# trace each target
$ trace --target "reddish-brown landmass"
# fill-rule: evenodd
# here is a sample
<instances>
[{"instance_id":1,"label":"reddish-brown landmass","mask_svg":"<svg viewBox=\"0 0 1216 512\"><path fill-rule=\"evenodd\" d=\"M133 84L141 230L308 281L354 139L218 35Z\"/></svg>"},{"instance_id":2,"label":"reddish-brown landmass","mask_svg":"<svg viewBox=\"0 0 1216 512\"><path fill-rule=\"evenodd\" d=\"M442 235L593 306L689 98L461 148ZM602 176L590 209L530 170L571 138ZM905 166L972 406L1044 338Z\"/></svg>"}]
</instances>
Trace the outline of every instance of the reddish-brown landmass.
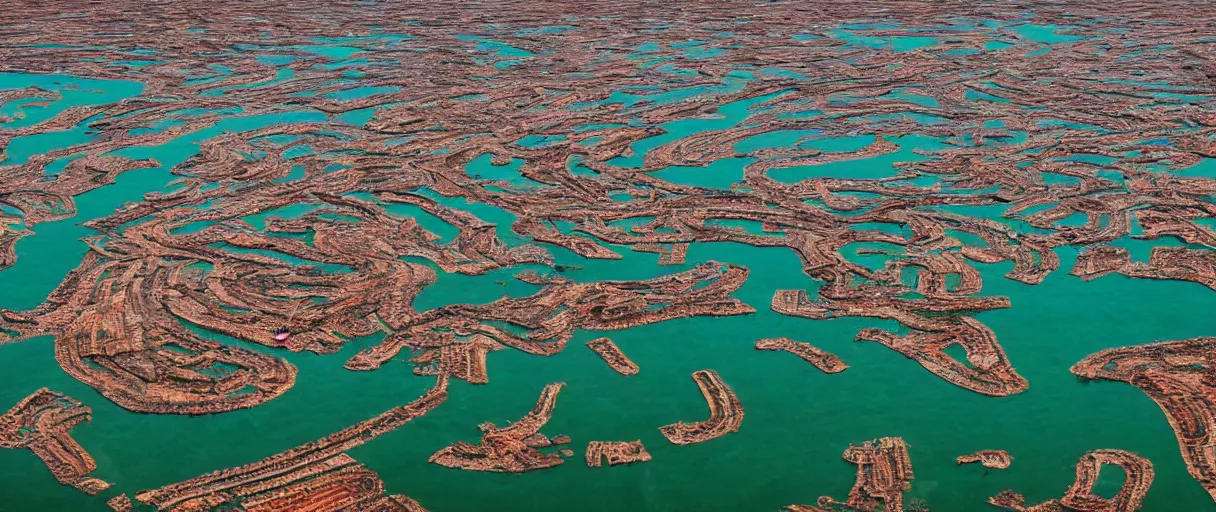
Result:
<instances>
[{"instance_id":1,"label":"reddish-brown landmass","mask_svg":"<svg viewBox=\"0 0 1216 512\"><path fill-rule=\"evenodd\" d=\"M70 430L82 422L91 421L92 410L80 402L62 394L42 388L25 398L0 417L0 448L15 449L25 448L30 450L42 461L61 484L73 486L91 495L95 495L109 488L110 484L97 478L85 476L98 467L90 454L71 437Z\"/></svg>"},{"instance_id":2,"label":"reddish-brown landmass","mask_svg":"<svg viewBox=\"0 0 1216 512\"><path fill-rule=\"evenodd\" d=\"M486 356L489 352L505 348L491 337L480 334L475 334L466 340L426 350L421 354L410 359L412 363L419 365L414 368L414 375L433 375L446 374L454 378L458 378L474 384L488 384L488 374L486 366Z\"/></svg>"},{"instance_id":3,"label":"reddish-brown landmass","mask_svg":"<svg viewBox=\"0 0 1216 512\"><path fill-rule=\"evenodd\" d=\"M650 252L659 254L658 265L682 265L685 261L688 247L688 243L679 243L671 245L663 245L651 243L643 243L632 246L632 250L640 252Z\"/></svg>"},{"instance_id":4,"label":"reddish-brown landmass","mask_svg":"<svg viewBox=\"0 0 1216 512\"><path fill-rule=\"evenodd\" d=\"M932 373L953 384L978 393L993 396L1007 396L1025 391L1028 387L1028 382L1014 370L991 330L979 321L969 317L958 317L959 323L942 332L914 332L902 337L877 329L863 329L857 336L857 341L873 341L878 342L918 362ZM952 345L959 345L966 351L967 363L956 360L944 351Z\"/></svg>"},{"instance_id":5,"label":"reddish-brown landmass","mask_svg":"<svg viewBox=\"0 0 1216 512\"><path fill-rule=\"evenodd\" d=\"M476 471L505 472L521 473L535 470L551 468L564 462L562 456L543 453L536 449L569 442L569 437L556 436L552 439L538 432L549 420L555 407L558 394L565 383L554 383L546 386L532 411L518 421L501 428L488 423L480 426L483 435L479 445L459 442L438 451L430 457L429 462L447 467Z\"/></svg>"},{"instance_id":6,"label":"reddish-brown landmass","mask_svg":"<svg viewBox=\"0 0 1216 512\"><path fill-rule=\"evenodd\" d=\"M637 374L639 370L638 366L626 356L612 340L605 337L588 342L587 346L598 355L614 370L623 375L628 376Z\"/></svg>"},{"instance_id":7,"label":"reddish-brown landmass","mask_svg":"<svg viewBox=\"0 0 1216 512\"><path fill-rule=\"evenodd\" d=\"M448 377L440 374L434 387L417 400L341 430L321 439L246 465L218 471L157 489L136 493L137 500L163 511L183 512L214 509L223 506L241 507L245 510L343 510L353 506L355 510L379 508L386 511L420 512L424 509L405 496L382 497L382 484L377 476L343 453L414 420L443 403L447 397Z\"/></svg>"},{"instance_id":8,"label":"reddish-brown landmass","mask_svg":"<svg viewBox=\"0 0 1216 512\"><path fill-rule=\"evenodd\" d=\"M738 431L744 415L743 407L733 391L714 370L700 370L691 374L709 406L710 416L707 420L691 423L679 422L661 427L660 432L671 442L678 445L684 445L702 442L720 437L729 433Z\"/></svg>"},{"instance_id":9,"label":"reddish-brown landmass","mask_svg":"<svg viewBox=\"0 0 1216 512\"><path fill-rule=\"evenodd\" d=\"M640 440L631 442L615 442L593 441L588 444L585 455L587 466L592 467L600 467L603 460L607 460L609 466L651 461L652 457L645 449Z\"/></svg>"},{"instance_id":10,"label":"reddish-brown landmass","mask_svg":"<svg viewBox=\"0 0 1216 512\"><path fill-rule=\"evenodd\" d=\"M956 326L955 318L944 315L1007 308L1011 306L1007 298L966 298L945 300L884 298L865 296L866 290L856 290L857 296L824 299L820 301L810 301L803 290L778 290L773 297L771 308L778 313L820 320L843 317L856 316L895 320L920 331L944 331Z\"/></svg>"},{"instance_id":11,"label":"reddish-brown landmass","mask_svg":"<svg viewBox=\"0 0 1216 512\"><path fill-rule=\"evenodd\" d=\"M1215 443L1213 431L1216 426L1216 363L1216 338L1195 338L1186 340L1163 342L1137 346L1109 349L1090 355L1072 367L1070 372L1084 379L1122 381L1140 388L1163 410L1177 437L1182 456L1190 474L1216 499L1216 459L1209 447Z\"/></svg>"},{"instance_id":12,"label":"reddish-brown landmass","mask_svg":"<svg viewBox=\"0 0 1216 512\"><path fill-rule=\"evenodd\" d=\"M1090 512L1133 512L1138 510L1154 479L1154 470L1150 461L1130 452L1119 450L1096 450L1083 455L1076 465L1076 479L1062 498L1027 507L1024 497L1014 491L1006 490L989 499L989 503L999 507L1020 512L1058 512L1067 511ZM1125 479L1119 491L1111 499L1096 495L1093 491L1103 464L1119 465L1125 473Z\"/></svg>"},{"instance_id":13,"label":"reddish-brown landmass","mask_svg":"<svg viewBox=\"0 0 1216 512\"><path fill-rule=\"evenodd\" d=\"M272 492L248 497L241 501L241 508L248 512L315 511L345 511L426 512L417 502L403 495L384 496L383 483L377 474L343 453L328 459L318 461L279 477L276 483L281 484Z\"/></svg>"},{"instance_id":14,"label":"reddish-brown landmass","mask_svg":"<svg viewBox=\"0 0 1216 512\"><path fill-rule=\"evenodd\" d=\"M800 357L822 371L829 374L838 373L845 370L849 367L835 355L815 347L810 343L794 341L788 338L772 338L756 341L755 348L759 350L784 350Z\"/></svg>"},{"instance_id":15,"label":"reddish-brown landmass","mask_svg":"<svg viewBox=\"0 0 1216 512\"><path fill-rule=\"evenodd\" d=\"M910 488L910 482L914 477L906 445L902 438L887 437L864 442L860 446L850 445L843 455L845 460L857 466L857 476L848 498L842 505L851 510L871 512L880 510L892 512L903 512L903 493ZM793 505L786 507L790 512L817 512L835 510L840 503L827 495L817 499L817 506Z\"/></svg>"},{"instance_id":16,"label":"reddish-brown landmass","mask_svg":"<svg viewBox=\"0 0 1216 512\"><path fill-rule=\"evenodd\" d=\"M126 494L121 494L108 500L107 504L114 512L130 512L134 510L134 505L130 499Z\"/></svg>"},{"instance_id":17,"label":"reddish-brown landmass","mask_svg":"<svg viewBox=\"0 0 1216 512\"><path fill-rule=\"evenodd\" d=\"M1153 247L1148 263L1132 262L1129 253L1126 249L1107 246L1097 246L1079 254L1071 274L1088 280L1112 273L1119 273L1129 277L1162 280L1178 280L1194 282L1216 290L1216 255L1209 249L1216 246L1216 235L1210 239L1214 244L1207 249L1195 249L1184 247ZM1190 237L1178 236L1185 240Z\"/></svg>"},{"instance_id":18,"label":"reddish-brown landmass","mask_svg":"<svg viewBox=\"0 0 1216 512\"><path fill-rule=\"evenodd\" d=\"M1007 469L1012 464L1012 458L1005 450L982 450L971 454L960 456L955 459L958 465L980 462L984 467L992 469Z\"/></svg>"}]
</instances>

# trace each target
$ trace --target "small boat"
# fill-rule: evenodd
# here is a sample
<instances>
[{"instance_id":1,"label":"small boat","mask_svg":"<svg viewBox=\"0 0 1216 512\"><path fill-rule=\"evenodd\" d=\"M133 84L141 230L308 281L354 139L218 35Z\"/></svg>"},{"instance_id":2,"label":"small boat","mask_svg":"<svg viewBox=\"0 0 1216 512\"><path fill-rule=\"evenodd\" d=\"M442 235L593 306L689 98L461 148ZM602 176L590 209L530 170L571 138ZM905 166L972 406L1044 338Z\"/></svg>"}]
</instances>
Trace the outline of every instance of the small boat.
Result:
<instances>
[{"instance_id":1,"label":"small boat","mask_svg":"<svg viewBox=\"0 0 1216 512\"><path fill-rule=\"evenodd\" d=\"M274 338L275 341L281 343L286 342L290 337L290 331L286 328L280 328L275 331Z\"/></svg>"}]
</instances>

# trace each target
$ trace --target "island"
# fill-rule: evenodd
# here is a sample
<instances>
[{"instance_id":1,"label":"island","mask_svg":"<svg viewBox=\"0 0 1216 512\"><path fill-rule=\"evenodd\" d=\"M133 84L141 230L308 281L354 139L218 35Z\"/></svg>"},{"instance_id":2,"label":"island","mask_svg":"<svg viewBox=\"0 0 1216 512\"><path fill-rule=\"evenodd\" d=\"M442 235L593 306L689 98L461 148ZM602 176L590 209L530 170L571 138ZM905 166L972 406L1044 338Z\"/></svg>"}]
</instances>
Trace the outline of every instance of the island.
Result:
<instances>
[{"instance_id":1,"label":"island","mask_svg":"<svg viewBox=\"0 0 1216 512\"><path fill-rule=\"evenodd\" d=\"M15 449L29 449L41 460L61 484L71 486L91 495L99 494L110 487L110 483L86 475L97 468L96 460L70 435L70 430L81 423L91 421L93 410L76 400L43 387L25 398L0 417L0 448Z\"/></svg>"},{"instance_id":2,"label":"island","mask_svg":"<svg viewBox=\"0 0 1216 512\"><path fill-rule=\"evenodd\" d=\"M828 496L819 497L816 506L802 505L791 505L785 508L791 512L823 512L836 510L840 504L851 510L872 512L879 511L903 512L903 495L910 487L910 482L914 477L906 443L899 437L884 437L848 447L842 455L845 460L857 466L856 479L847 499L842 503Z\"/></svg>"},{"instance_id":3,"label":"island","mask_svg":"<svg viewBox=\"0 0 1216 512\"><path fill-rule=\"evenodd\" d=\"M991 505L1018 512L1046 512L1054 510L1069 510L1103 512L1132 512L1140 510L1142 502L1154 479L1154 470L1150 461L1133 453L1121 450L1096 450L1084 454L1076 465L1076 479L1062 498L1027 507L1024 496L1009 489L989 499ZM1125 472L1125 479L1120 489L1110 498L1099 496L1094 491L1101 468L1105 464L1117 465Z\"/></svg>"},{"instance_id":4,"label":"island","mask_svg":"<svg viewBox=\"0 0 1216 512\"><path fill-rule=\"evenodd\" d=\"M788 338L771 338L757 341L754 347L758 350L783 350L795 354L825 373L831 374L841 372L849 367L836 356L817 348L810 343L794 341Z\"/></svg>"},{"instance_id":5,"label":"island","mask_svg":"<svg viewBox=\"0 0 1216 512\"><path fill-rule=\"evenodd\" d=\"M678 445L684 445L702 442L717 438L732 432L737 432L743 419L744 409L733 391L714 370L700 370L691 374L706 401L710 411L710 417L706 420L693 423L679 422L661 427L660 432L671 442Z\"/></svg>"},{"instance_id":6,"label":"island","mask_svg":"<svg viewBox=\"0 0 1216 512\"><path fill-rule=\"evenodd\" d=\"M991 469L1005 469L1009 468L1012 462L1012 458L1005 450L982 450L974 453L957 457L955 462L959 465L974 463L980 463L983 467Z\"/></svg>"},{"instance_id":7,"label":"island","mask_svg":"<svg viewBox=\"0 0 1216 512\"><path fill-rule=\"evenodd\" d=\"M600 467L604 459L611 466L651 461L652 457L646 450L640 440L631 442L615 442L593 441L588 444L586 451L586 462L589 467Z\"/></svg>"},{"instance_id":8,"label":"island","mask_svg":"<svg viewBox=\"0 0 1216 512\"><path fill-rule=\"evenodd\" d=\"M543 453L536 449L570 442L569 438L564 436L547 437L538 431L551 419L559 391L564 387L564 383L553 383L545 386L535 407L520 420L501 428L489 423L479 426L483 433L480 445L459 442L438 451L430 457L429 462L447 467L473 471L506 472L519 473L550 468L563 463L564 459L560 455Z\"/></svg>"},{"instance_id":9,"label":"island","mask_svg":"<svg viewBox=\"0 0 1216 512\"><path fill-rule=\"evenodd\" d=\"M588 342L587 346L598 355L614 370L622 375L628 376L637 374L640 368L622 352L612 340L606 337L602 337Z\"/></svg>"},{"instance_id":10,"label":"island","mask_svg":"<svg viewBox=\"0 0 1216 512\"><path fill-rule=\"evenodd\" d=\"M238 505L246 510L281 510L307 504L321 510L339 510L346 506L361 509L375 507L397 512L423 512L422 507L406 497L380 497L383 487L377 475L357 463L344 452L400 427L429 412L447 400L448 377L440 374L433 388L413 402L389 410L375 417L345 428L326 437L246 465L217 471L182 482L134 494L137 501L157 507L159 511L186 512Z\"/></svg>"},{"instance_id":11,"label":"island","mask_svg":"<svg viewBox=\"0 0 1216 512\"><path fill-rule=\"evenodd\" d=\"M991 396L1007 396L1019 393L1028 389L1028 382L1015 371L996 339L995 335L987 326L970 317L958 317L959 323L939 332L924 332L916 331L901 337L879 329L863 329L857 334L856 340L878 342L916 361L932 373L953 384L978 393ZM960 362L946 353L945 348L958 344L966 351L967 363Z\"/></svg>"},{"instance_id":12,"label":"island","mask_svg":"<svg viewBox=\"0 0 1216 512\"><path fill-rule=\"evenodd\" d=\"M1104 350L1088 356L1070 369L1073 374L1085 380L1107 380L1125 382L1140 388L1162 409L1176 435L1183 459L1191 476L1196 479L1211 496L1216 500L1216 459L1209 448L1216 440L1213 430L1216 426L1216 358L1216 338L1205 337Z\"/></svg>"}]
</instances>

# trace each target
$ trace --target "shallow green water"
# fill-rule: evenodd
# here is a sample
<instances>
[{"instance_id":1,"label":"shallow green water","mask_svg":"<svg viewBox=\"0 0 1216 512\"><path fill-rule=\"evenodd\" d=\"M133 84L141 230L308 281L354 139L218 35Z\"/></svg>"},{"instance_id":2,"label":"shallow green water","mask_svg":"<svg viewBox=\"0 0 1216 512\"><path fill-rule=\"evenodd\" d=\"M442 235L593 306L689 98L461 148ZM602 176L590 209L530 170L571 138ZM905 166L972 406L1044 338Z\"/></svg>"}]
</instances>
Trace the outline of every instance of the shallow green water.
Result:
<instances>
[{"instance_id":1,"label":"shallow green water","mask_svg":"<svg viewBox=\"0 0 1216 512\"><path fill-rule=\"evenodd\" d=\"M828 495L844 498L856 471L839 456L848 444L882 436L901 436L908 442L916 476L908 496L924 498L935 511L985 510L985 499L1008 487L1025 494L1031 503L1060 496L1072 481L1076 459L1089 449L1108 448L1131 450L1153 460L1157 475L1144 510L1212 510L1216 505L1187 473L1164 415L1140 390L1122 383L1079 383L1067 369L1086 355L1105 348L1212 334L1216 295L1198 284L1107 276L1087 283L1066 274L1076 257L1074 249L1060 248L1061 268L1038 287L1003 279L1012 263L982 266L985 296L1007 295L1014 307L977 316L994 331L1018 372L1031 383L1028 392L1005 398L985 397L951 385L881 344L852 342L861 327L895 327L895 323L855 319L813 321L774 314L767 308L775 289L815 288L792 251L722 243L692 245L686 265L659 267L656 256L613 245L623 261L585 260L563 249L551 248L559 264L583 267L565 274L580 282L657 277L712 260L745 265L752 273L736 297L758 309L754 315L726 318L688 318L616 332L579 332L564 352L545 359L505 349L489 355L490 384L482 387L454 381L448 402L427 415L350 453L383 477L388 492L408 494L436 512L484 510L584 511L766 511ZM289 353L206 333L210 338L285 358L300 369L296 385L283 396L252 410L202 417L139 415L125 411L58 369L49 337L0 346L0 410L43 386L65 393L94 408L94 421L72 430L75 437L99 462L95 475L116 485L96 498L57 484L36 456L26 450L0 450L0 500L5 511L103 510L106 497L164 485L276 454L417 398L434 380L413 376L401 357L375 372L347 372L341 363L376 339L359 339L330 356ZM125 157L157 159L163 166L122 173L115 184L76 197L79 213L73 219L41 224L17 245L18 263L0 272L0 308L27 309L38 305L88 249L79 239L94 233L78 225L152 191L164 190L172 179L167 170L199 151L197 143L228 130L241 131L281 123L325 120L317 111L231 118L161 146L123 150ZM427 464L427 456L456 440L474 441L480 422L516 420L532 407L544 383L567 382L546 433L570 435L578 452L587 440L642 440L655 460L637 466L588 469L579 455L557 468L518 476L467 472ZM675 447L658 434L659 425L705 418L705 404L689 374L704 368L716 369L738 394L748 413L739 432L702 444ZM415 301L418 309L528 295L537 288L511 278L519 267L476 276L444 274ZM774 171L773 178L791 182L811 176L875 178L896 174L891 163L921 158L911 150L940 148L940 140L921 136L894 138L901 151L869 159ZM690 135L739 124L758 99L723 105L715 116L666 123L664 134L634 144L636 155L613 163L638 167L645 151ZM756 339L781 336L810 342L841 357L852 368L838 375L826 375L790 354L755 351ZM675 182L723 189L740 180L747 158L721 160L705 167L664 169L654 175ZM849 151L872 142L872 138L815 139L816 132L776 133L736 146L741 152L800 143L826 151ZM140 92L129 83L88 83L90 93L27 112L24 123L74 105L111 102ZM607 334L642 368L635 377L620 377L581 344ZM513 214L492 206L428 193L435 200L497 224L500 236L511 246L525 241L510 231ZM981 449L1007 449L1016 460L1005 472L955 466L954 457ZM75 134L26 139L9 147L9 163L77 141ZM414 206L392 205L391 215L411 216L446 242L456 235L455 228ZM485 155L467 169L488 179L525 184L517 163L496 168ZM699 92L678 90L658 95L616 94L608 102L675 101ZM0 87L48 86L50 78L0 74ZM530 52L475 38L479 51L526 58ZM1069 42L1052 28L1015 30L1027 40ZM320 46L306 49L337 60L360 54L359 48ZM1158 242L1119 240L1141 261ZM300 215L310 208L299 205L246 219L257 227L270 215ZM1103 473L1098 492L1111 493L1121 482L1117 471ZM885 41L899 51L937 44L933 41ZM857 257L859 264L881 265L882 256ZM1187 172L1210 175L1211 159ZM968 212L994 217L1000 208ZM759 232L756 225L721 223Z\"/></svg>"}]
</instances>

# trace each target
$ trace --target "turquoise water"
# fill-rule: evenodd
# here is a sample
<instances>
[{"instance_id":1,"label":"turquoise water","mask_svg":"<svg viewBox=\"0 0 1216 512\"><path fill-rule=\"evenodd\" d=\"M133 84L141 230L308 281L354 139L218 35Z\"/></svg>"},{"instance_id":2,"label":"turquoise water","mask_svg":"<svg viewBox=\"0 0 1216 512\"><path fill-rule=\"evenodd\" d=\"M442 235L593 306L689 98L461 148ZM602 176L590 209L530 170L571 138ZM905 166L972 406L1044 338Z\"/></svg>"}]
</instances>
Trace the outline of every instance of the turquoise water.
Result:
<instances>
[{"instance_id":1,"label":"turquoise water","mask_svg":"<svg viewBox=\"0 0 1216 512\"><path fill-rule=\"evenodd\" d=\"M55 92L62 96L62 100L53 102L48 106L20 108L25 118L1 124L2 128L19 128L32 126L50 119L71 106L93 106L110 104L125 98L136 96L143 90L144 84L132 81L92 79L62 75L37 75L22 73L0 72L0 90L33 87ZM0 109L0 113L12 114Z\"/></svg>"},{"instance_id":2,"label":"turquoise water","mask_svg":"<svg viewBox=\"0 0 1216 512\"><path fill-rule=\"evenodd\" d=\"M913 36L889 36L883 37L861 36L848 29L839 29L827 32L833 37L847 42L851 44L873 48L881 48L888 47L897 52L906 52L921 48L932 47L939 43L938 39L933 37Z\"/></svg>"},{"instance_id":3,"label":"turquoise water","mask_svg":"<svg viewBox=\"0 0 1216 512\"><path fill-rule=\"evenodd\" d=\"M683 265L658 267L655 255L613 246L624 260L588 260L550 246L558 264L581 268L563 274L579 282L657 277L713 260L747 266L752 274L735 296L758 311L744 317L679 319L617 332L577 332L564 352L545 359L506 349L489 355L490 385L452 384L449 402L425 416L350 453L383 477L388 492L408 494L434 512L499 509L549 511L775 510L792 503L813 503L818 496L846 497L856 470L839 457L848 444L880 436L901 436L908 442L916 476L907 498L924 498L935 511L984 510L986 498L1011 487L1034 503L1061 495L1072 480L1075 462L1085 451L1100 448L1128 449L1153 460L1157 476L1144 510L1211 510L1213 502L1187 473L1172 432L1156 405L1132 385L1077 382L1067 368L1098 349L1212 334L1210 316L1216 296L1196 283L1105 277L1086 283L1068 275L1077 250L1060 247L1061 268L1036 287L1003 278L1013 264L980 265L986 296L1007 295L1015 307L977 315L994 332L1030 390L1012 397L990 398L953 386L882 345L851 341L863 327L896 328L895 323L852 318L816 321L778 315L767 308L775 289L815 288L793 251L725 243L696 243ZM281 397L254 409L197 418L132 414L66 374L54 363L52 339L41 338L0 346L0 410L45 385L92 406L95 418L71 433L99 462L93 476L115 483L113 490L92 498L55 482L40 461L26 450L0 450L0 497L7 510L102 510L107 497L160 486L275 454L412 400L432 385L431 379L414 377L401 358L374 372L346 372L341 363L379 338L354 339L337 354L323 356L272 349L201 331L208 338L286 359L300 369L296 385ZM120 156L157 159L161 166L122 173L115 183L75 197L78 213L71 219L39 224L17 244L18 263L0 272L0 309L35 308L88 250L80 239L96 233L80 225L151 192L172 190L170 169L199 152L199 143L220 135L287 123L326 122L327 115L313 110L247 115L237 109L212 126L157 146L122 149ZM531 408L545 383L567 382L546 433L571 435L577 452L587 440L642 440L655 460L636 466L588 469L577 456L555 469L516 476L449 470L426 462L428 455L457 440L475 441L479 422L516 420ZM738 183L752 151L796 145L828 152L854 151L875 141L874 134L834 137L809 129L773 132L736 143L737 157L716 160L703 167L670 167L649 173L668 182L718 189ZM740 432L702 444L675 447L657 431L658 426L706 417L705 404L689 374L711 367L737 392L747 412ZM10 106L25 116L3 127L29 126L72 106L109 104L141 93L137 82L1 73L0 90L36 85L64 95L46 107ZM895 163L924 161L922 153L947 147L945 138L916 134L886 137L901 148L892 155L773 170L769 177L788 184L815 178L882 178L896 175ZM443 272L414 302L419 309L529 295L538 289L511 277L527 265L471 276ZM739 126L767 96L723 104L711 114L660 124L665 133L633 143L634 155L611 162L622 167L641 167L646 152L693 135ZM790 354L758 352L752 346L757 339L781 336L809 342L840 357L851 369L828 376ZM5 165L93 139L84 124L70 130L14 140L7 148ZM616 91L600 104L672 103L701 95L737 92L748 82L739 75L716 85L644 94ZM528 241L509 230L516 216L506 209L422 190L416 192L494 224L501 239L514 246ZM937 37L859 37L852 32L892 27L858 25L831 35L854 44L904 52L938 45ZM468 163L466 174L523 188L544 186L520 175L523 158L495 167L487 153ZM642 368L638 376L620 377L581 344L607 334ZM455 227L414 205L382 203L391 216L412 218L447 244L459 234ZM292 48L342 63L365 51L361 40L334 38ZM954 457L982 449L1007 449L1016 461L1004 472L954 464ZM1015 25L1007 28L1026 40L1047 44L1075 41L1061 26ZM529 59L534 53L488 39L471 38L476 52ZM314 210L315 204L302 203L244 218L259 230L270 215L292 218ZM392 87L353 87L331 94L340 101L401 90ZM1150 248L1171 242L1118 240L1142 261ZM1179 175L1216 177L1216 160L1205 159ZM934 99L898 90L885 97L937 108ZM1118 472L1103 472L1098 492L1111 493L1120 483ZM524 149L563 142L541 135L519 141ZM877 268L886 256L856 256L850 249L850 260ZM968 89L966 99L978 103L1006 100ZM1004 206L969 209L967 213L998 218ZM714 57L700 42L685 47L693 58ZM1109 166L1114 158L1079 155L1072 160ZM716 224L762 233L755 223L721 221ZM360 125L373 114L364 111L337 120ZM1091 129L1089 125L1047 122L1050 128ZM855 228L902 232L899 226L860 225ZM565 31L557 26L532 30L531 36ZM305 179L302 166L286 179ZM986 44L998 51L1010 43Z\"/></svg>"},{"instance_id":4,"label":"turquoise water","mask_svg":"<svg viewBox=\"0 0 1216 512\"><path fill-rule=\"evenodd\" d=\"M1056 25L1021 24L1007 27L1021 38L1031 41L1050 44L1077 41L1084 39L1083 37L1068 34L1066 28Z\"/></svg>"}]
</instances>

